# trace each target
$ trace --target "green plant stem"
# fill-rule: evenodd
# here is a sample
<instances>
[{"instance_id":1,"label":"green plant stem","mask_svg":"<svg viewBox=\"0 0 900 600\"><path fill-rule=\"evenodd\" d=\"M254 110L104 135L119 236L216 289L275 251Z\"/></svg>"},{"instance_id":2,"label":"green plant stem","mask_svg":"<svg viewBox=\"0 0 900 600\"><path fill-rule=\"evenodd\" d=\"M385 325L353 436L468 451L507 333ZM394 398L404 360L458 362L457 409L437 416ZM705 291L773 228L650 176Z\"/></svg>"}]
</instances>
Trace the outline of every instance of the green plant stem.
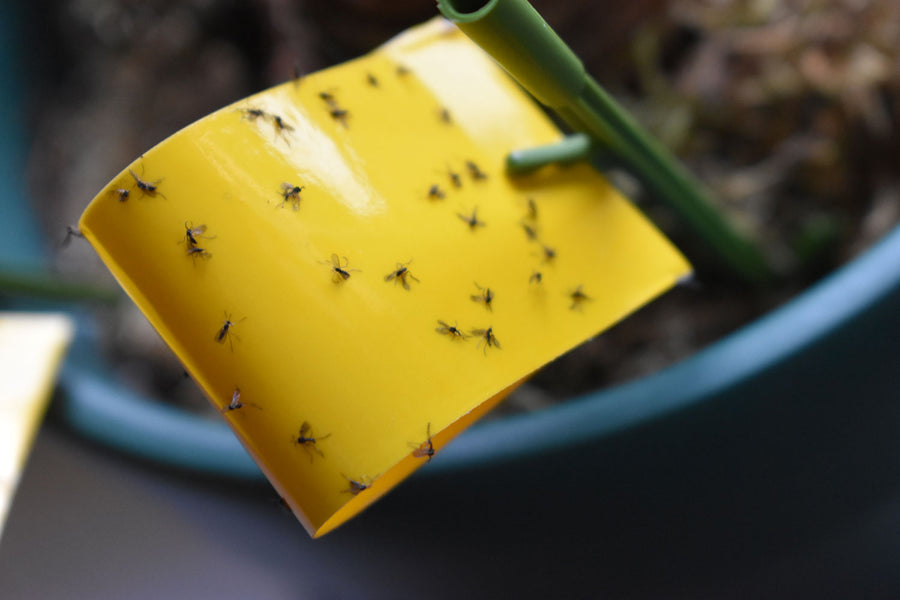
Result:
<instances>
[{"instance_id":1,"label":"green plant stem","mask_svg":"<svg viewBox=\"0 0 900 600\"><path fill-rule=\"evenodd\" d=\"M98 288L80 284L72 284L60 281L43 273L37 274L4 269L0 268L0 294L20 295L67 301L97 301L110 304L117 302L121 295L117 291Z\"/></svg>"},{"instance_id":2,"label":"green plant stem","mask_svg":"<svg viewBox=\"0 0 900 600\"><path fill-rule=\"evenodd\" d=\"M673 208L690 228L713 248L718 256L746 281L759 285L770 279L772 272L762 253L753 241L734 228L713 202L702 184L682 167L674 157L635 122L585 71L580 61L560 39L526 0L439 0L439 9L513 76L520 84L540 101L557 112L574 131L588 134L596 143L614 155L660 199Z\"/></svg>"}]
</instances>

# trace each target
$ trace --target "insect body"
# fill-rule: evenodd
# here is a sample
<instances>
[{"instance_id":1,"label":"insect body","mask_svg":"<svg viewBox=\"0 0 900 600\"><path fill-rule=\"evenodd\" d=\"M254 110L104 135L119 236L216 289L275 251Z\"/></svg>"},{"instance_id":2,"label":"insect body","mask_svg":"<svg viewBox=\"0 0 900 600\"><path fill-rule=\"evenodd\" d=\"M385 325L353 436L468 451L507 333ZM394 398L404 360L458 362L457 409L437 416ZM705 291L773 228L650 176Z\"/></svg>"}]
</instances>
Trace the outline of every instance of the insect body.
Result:
<instances>
[{"instance_id":1,"label":"insect body","mask_svg":"<svg viewBox=\"0 0 900 600\"><path fill-rule=\"evenodd\" d=\"M448 177L450 180L453 187L458 188L462 188L462 179L460 175L452 170L448 168L447 173Z\"/></svg>"},{"instance_id":2,"label":"insect body","mask_svg":"<svg viewBox=\"0 0 900 600\"><path fill-rule=\"evenodd\" d=\"M428 197L431 199L436 199L441 200L445 198L445 193L437 184L430 186L428 193Z\"/></svg>"},{"instance_id":3,"label":"insect body","mask_svg":"<svg viewBox=\"0 0 900 600\"><path fill-rule=\"evenodd\" d=\"M340 259L336 254L332 253L330 259L331 266L330 268L333 274L332 279L333 283L339 283L350 278L352 271L357 271L357 269L348 269L349 262L347 258L343 256L344 262L342 267Z\"/></svg>"},{"instance_id":4,"label":"insect body","mask_svg":"<svg viewBox=\"0 0 900 600\"><path fill-rule=\"evenodd\" d=\"M474 180L482 180L487 179L487 176L474 161L468 160L465 164L470 176Z\"/></svg>"},{"instance_id":5,"label":"insect body","mask_svg":"<svg viewBox=\"0 0 900 600\"><path fill-rule=\"evenodd\" d=\"M545 262L550 262L557 257L557 253L555 249L549 246L543 245L542 250Z\"/></svg>"},{"instance_id":6,"label":"insect body","mask_svg":"<svg viewBox=\"0 0 900 600\"><path fill-rule=\"evenodd\" d=\"M208 258L212 255L204 248L197 246L189 246L187 250L187 255L193 258Z\"/></svg>"},{"instance_id":7,"label":"insect body","mask_svg":"<svg viewBox=\"0 0 900 600\"><path fill-rule=\"evenodd\" d=\"M158 191L158 185L163 179L156 180L152 182L147 181L138 176L133 170L129 169L129 172L133 177L138 188L146 194L152 196L158 194L166 199L165 195Z\"/></svg>"},{"instance_id":8,"label":"insect body","mask_svg":"<svg viewBox=\"0 0 900 600\"><path fill-rule=\"evenodd\" d=\"M527 223L522 222L521 225L525 233L527 238L532 241L536 241L538 236L536 229Z\"/></svg>"},{"instance_id":9,"label":"insect body","mask_svg":"<svg viewBox=\"0 0 900 600\"><path fill-rule=\"evenodd\" d=\"M348 482L348 488L341 491L344 493L348 493L354 496L358 495L361 492L369 488L371 484L364 481L360 481L354 480L343 474L342 475Z\"/></svg>"},{"instance_id":10,"label":"insect body","mask_svg":"<svg viewBox=\"0 0 900 600\"><path fill-rule=\"evenodd\" d=\"M330 109L329 113L334 120L339 122L346 128L348 128L347 118L349 115L349 111L346 109L339 108L335 106Z\"/></svg>"},{"instance_id":11,"label":"insect body","mask_svg":"<svg viewBox=\"0 0 900 600\"><path fill-rule=\"evenodd\" d=\"M534 270L529 278L529 283L539 284L542 283L542 272Z\"/></svg>"},{"instance_id":12,"label":"insect body","mask_svg":"<svg viewBox=\"0 0 900 600\"><path fill-rule=\"evenodd\" d=\"M592 299L582 291L582 286L580 285L568 296L572 299L572 304L570 305L570 309L573 310L580 307L584 302Z\"/></svg>"},{"instance_id":13,"label":"insect body","mask_svg":"<svg viewBox=\"0 0 900 600\"><path fill-rule=\"evenodd\" d=\"M470 230L475 231L479 227L485 226L485 223L477 219L477 207L475 207L470 217L461 213L457 213L457 216L470 227Z\"/></svg>"},{"instance_id":14,"label":"insect body","mask_svg":"<svg viewBox=\"0 0 900 600\"><path fill-rule=\"evenodd\" d=\"M301 200L300 193L306 186L299 186L286 182L282 182L280 194L284 200L279 207L283 207L286 203L290 201L294 210L298 210Z\"/></svg>"},{"instance_id":15,"label":"insect body","mask_svg":"<svg viewBox=\"0 0 900 600\"><path fill-rule=\"evenodd\" d=\"M452 326L441 320L438 320L439 327L435 328L437 332L446 335L452 339L467 339L469 336L463 332L456 326Z\"/></svg>"},{"instance_id":16,"label":"insect body","mask_svg":"<svg viewBox=\"0 0 900 600\"><path fill-rule=\"evenodd\" d=\"M406 263L396 263L396 269L384 277L386 282L393 280L400 283L406 290L410 290L409 279L419 282L419 279L412 274L408 268L408 265L413 261L411 260Z\"/></svg>"},{"instance_id":17,"label":"insect body","mask_svg":"<svg viewBox=\"0 0 900 600\"><path fill-rule=\"evenodd\" d=\"M317 442L327 439L331 435L330 433L323 436L316 437L312 435L311 425L305 421L301 425L298 436L292 438L294 443L303 447L305 451L309 454L311 463L314 460L314 452L324 459L324 453L316 446Z\"/></svg>"},{"instance_id":18,"label":"insect body","mask_svg":"<svg viewBox=\"0 0 900 600\"><path fill-rule=\"evenodd\" d=\"M208 236L204 235L208 227L204 224L194 227L192 223L187 221L184 223L185 229L185 241L189 250L194 247L198 246L199 243L197 238L214 239L215 236Z\"/></svg>"},{"instance_id":19,"label":"insect body","mask_svg":"<svg viewBox=\"0 0 900 600\"><path fill-rule=\"evenodd\" d=\"M70 244L73 237L84 238L84 234L78 229L74 227L70 226L66 226L66 234L61 244L62 247L66 247Z\"/></svg>"},{"instance_id":20,"label":"insect body","mask_svg":"<svg viewBox=\"0 0 900 600\"><path fill-rule=\"evenodd\" d=\"M439 117L441 121L447 124L452 124L452 117L450 111L446 108L442 108L439 112Z\"/></svg>"},{"instance_id":21,"label":"insect body","mask_svg":"<svg viewBox=\"0 0 900 600\"><path fill-rule=\"evenodd\" d=\"M240 110L248 120L254 120L258 118L264 118L268 116L264 110L257 108L245 108Z\"/></svg>"},{"instance_id":22,"label":"insect body","mask_svg":"<svg viewBox=\"0 0 900 600\"><path fill-rule=\"evenodd\" d=\"M502 349L497 339L493 334L492 327L488 327L487 329L473 329L470 333L481 338L478 345L479 347L483 346L483 350L485 354L488 347L493 346L499 349Z\"/></svg>"},{"instance_id":23,"label":"insect body","mask_svg":"<svg viewBox=\"0 0 900 600\"><path fill-rule=\"evenodd\" d=\"M233 345L232 338L238 339L240 341L239 337L231 331L235 324L244 320L244 317L238 321L233 321L231 315L226 312L225 315L225 320L215 336L215 341L221 344L228 340L232 350L233 350Z\"/></svg>"},{"instance_id":24,"label":"insect body","mask_svg":"<svg viewBox=\"0 0 900 600\"><path fill-rule=\"evenodd\" d=\"M371 73L367 73L367 83L373 87L378 87L379 85L378 79Z\"/></svg>"},{"instance_id":25,"label":"insect body","mask_svg":"<svg viewBox=\"0 0 900 600\"><path fill-rule=\"evenodd\" d=\"M124 202L127 201L130 195L130 190L123 188L117 188L113 190L117 195L120 202Z\"/></svg>"},{"instance_id":26,"label":"insect body","mask_svg":"<svg viewBox=\"0 0 900 600\"><path fill-rule=\"evenodd\" d=\"M430 423L428 423L426 430L426 435L427 439L412 452L413 456L418 458L427 457L427 462L430 462L435 452L430 432Z\"/></svg>"},{"instance_id":27,"label":"insect body","mask_svg":"<svg viewBox=\"0 0 900 600\"><path fill-rule=\"evenodd\" d=\"M261 408L252 402L245 402L241 400L241 392L239 387L235 387L231 401L227 406L223 408L221 412L226 413L243 408L248 405L258 409Z\"/></svg>"},{"instance_id":28,"label":"insect body","mask_svg":"<svg viewBox=\"0 0 900 600\"><path fill-rule=\"evenodd\" d=\"M483 302L485 306L488 310L492 310L492 302L494 295L490 288L483 288L476 283L475 282L476 289L477 287L480 293L471 295L472 301L479 302Z\"/></svg>"},{"instance_id":29,"label":"insect body","mask_svg":"<svg viewBox=\"0 0 900 600\"><path fill-rule=\"evenodd\" d=\"M533 198L529 197L527 201L528 210L527 217L529 220L536 221L538 216L538 210L536 202Z\"/></svg>"}]
</instances>

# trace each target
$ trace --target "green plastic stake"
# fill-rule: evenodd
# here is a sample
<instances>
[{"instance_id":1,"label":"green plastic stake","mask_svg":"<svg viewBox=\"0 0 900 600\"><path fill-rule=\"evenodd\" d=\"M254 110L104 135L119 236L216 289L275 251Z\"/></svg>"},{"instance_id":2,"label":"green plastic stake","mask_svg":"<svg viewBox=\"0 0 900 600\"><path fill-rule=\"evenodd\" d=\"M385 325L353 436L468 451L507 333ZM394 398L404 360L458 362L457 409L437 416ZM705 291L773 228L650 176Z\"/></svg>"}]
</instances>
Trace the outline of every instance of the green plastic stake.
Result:
<instances>
[{"instance_id":1,"label":"green plastic stake","mask_svg":"<svg viewBox=\"0 0 900 600\"><path fill-rule=\"evenodd\" d=\"M763 255L753 242L734 228L713 204L702 184L682 167L674 157L644 130L586 73L582 63L526 0L437 0L440 11L489 54L538 100L555 111L574 131L586 133L601 146L613 154L658 197L672 207L692 230L714 248L718 256L748 282L759 284L771 278L771 271Z\"/></svg>"},{"instance_id":2,"label":"green plastic stake","mask_svg":"<svg viewBox=\"0 0 900 600\"><path fill-rule=\"evenodd\" d=\"M582 133L578 133L567 136L557 143L532 148L515 150L511 151L507 157L507 171L512 174L523 174L537 169L547 164L556 163L566 164L589 158L592 151L592 143L590 137Z\"/></svg>"}]
</instances>

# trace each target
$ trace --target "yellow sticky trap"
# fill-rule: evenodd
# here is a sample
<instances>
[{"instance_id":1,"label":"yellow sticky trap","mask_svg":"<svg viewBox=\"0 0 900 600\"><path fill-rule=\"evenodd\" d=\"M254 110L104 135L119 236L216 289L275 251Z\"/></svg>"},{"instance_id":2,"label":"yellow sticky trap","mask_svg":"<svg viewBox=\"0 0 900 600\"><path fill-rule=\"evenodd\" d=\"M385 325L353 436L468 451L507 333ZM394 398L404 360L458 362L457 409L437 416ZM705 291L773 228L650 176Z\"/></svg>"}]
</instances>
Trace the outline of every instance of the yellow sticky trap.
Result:
<instances>
[{"instance_id":1,"label":"yellow sticky trap","mask_svg":"<svg viewBox=\"0 0 900 600\"><path fill-rule=\"evenodd\" d=\"M63 315L51 314L0 313L0 536L7 513L30 447L44 415L57 369L72 335L73 327L70 319Z\"/></svg>"},{"instance_id":2,"label":"yellow sticky trap","mask_svg":"<svg viewBox=\"0 0 900 600\"><path fill-rule=\"evenodd\" d=\"M83 233L219 409L280 494L313 536L321 536L356 514L421 465L540 366L617 321L688 274L690 266L598 173L586 166L547 169L513 180L502 172L508 150L551 142L561 136L537 106L476 46L441 19L405 33L373 54L274 88L220 110L169 138L118 175L93 201L80 220Z\"/></svg>"}]
</instances>

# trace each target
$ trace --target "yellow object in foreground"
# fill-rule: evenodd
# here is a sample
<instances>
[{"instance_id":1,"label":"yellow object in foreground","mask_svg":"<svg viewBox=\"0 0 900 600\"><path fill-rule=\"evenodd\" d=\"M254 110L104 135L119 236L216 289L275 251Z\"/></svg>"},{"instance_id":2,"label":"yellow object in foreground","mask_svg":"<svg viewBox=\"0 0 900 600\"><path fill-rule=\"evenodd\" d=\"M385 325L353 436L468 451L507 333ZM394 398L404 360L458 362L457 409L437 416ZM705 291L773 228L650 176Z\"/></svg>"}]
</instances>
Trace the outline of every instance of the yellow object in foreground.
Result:
<instances>
[{"instance_id":1,"label":"yellow object in foreground","mask_svg":"<svg viewBox=\"0 0 900 600\"><path fill-rule=\"evenodd\" d=\"M67 316L56 314L0 313L0 536L7 513L30 447L44 414L58 366L72 336L73 325Z\"/></svg>"},{"instance_id":2,"label":"yellow object in foreground","mask_svg":"<svg viewBox=\"0 0 900 600\"><path fill-rule=\"evenodd\" d=\"M590 167L550 168L513 180L502 171L509 150L548 143L561 137L539 108L479 49L444 21L436 20L405 33L369 56L277 87L220 110L171 137L124 170L89 206L80 223L83 233L219 409L280 494L313 536L322 535L353 516L412 472L540 366L602 330L687 275L691 267L636 210Z\"/></svg>"}]
</instances>

